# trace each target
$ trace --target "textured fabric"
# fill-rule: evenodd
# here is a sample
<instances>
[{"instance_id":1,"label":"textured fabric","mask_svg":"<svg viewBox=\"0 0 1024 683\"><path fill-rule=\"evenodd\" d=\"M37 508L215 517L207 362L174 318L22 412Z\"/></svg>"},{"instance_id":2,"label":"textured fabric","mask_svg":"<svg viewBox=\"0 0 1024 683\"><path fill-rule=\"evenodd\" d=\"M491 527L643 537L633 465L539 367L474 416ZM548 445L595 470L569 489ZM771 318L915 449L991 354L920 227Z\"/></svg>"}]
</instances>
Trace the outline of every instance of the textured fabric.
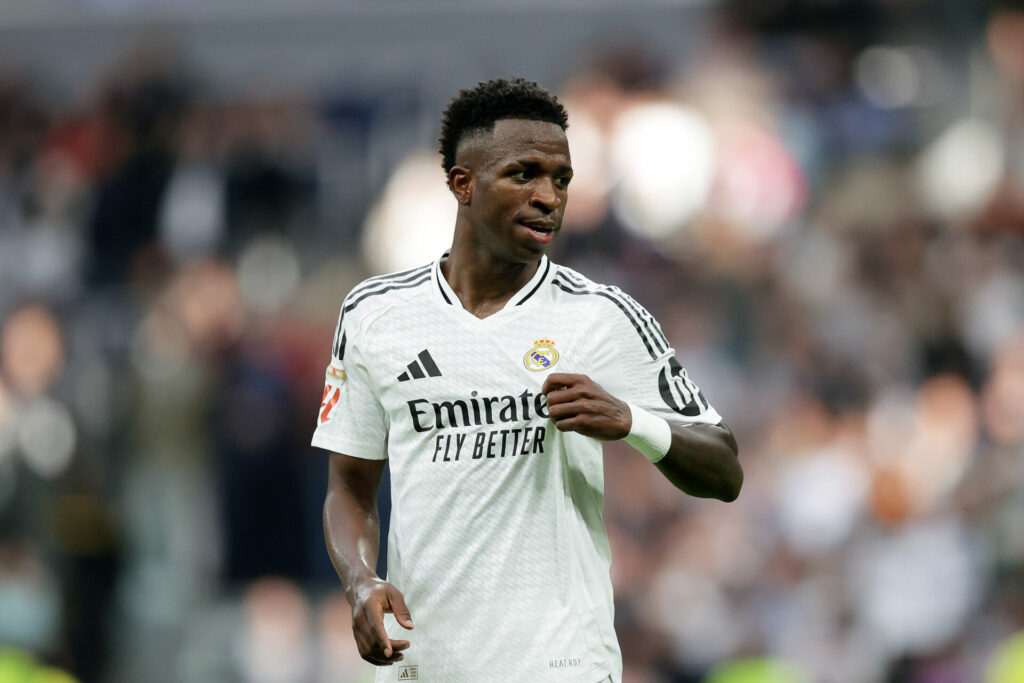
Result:
<instances>
[{"instance_id":1,"label":"textured fabric","mask_svg":"<svg viewBox=\"0 0 1024 683\"><path fill-rule=\"evenodd\" d=\"M667 421L647 411L640 407L630 403L629 406L631 414L631 427L629 433L624 440L636 449L653 463L657 463L666 456L671 446L672 435L671 428Z\"/></svg>"},{"instance_id":2,"label":"textured fabric","mask_svg":"<svg viewBox=\"0 0 1024 683\"><path fill-rule=\"evenodd\" d=\"M393 500L388 552L389 580L403 592L417 628L407 632L386 614L388 633L412 642L402 663L378 669L377 681L520 682L621 680L621 657L614 631L609 547L602 516L604 483L601 442L575 434L559 433L548 418L541 386L551 372L586 373L616 396L671 421L717 423L721 419L678 364L657 323L642 308L615 288L600 286L544 258L535 277L498 312L482 320L466 312L440 273L440 261L418 270L372 279L354 288L343 304L313 445L352 456L390 459Z\"/></svg>"}]
</instances>

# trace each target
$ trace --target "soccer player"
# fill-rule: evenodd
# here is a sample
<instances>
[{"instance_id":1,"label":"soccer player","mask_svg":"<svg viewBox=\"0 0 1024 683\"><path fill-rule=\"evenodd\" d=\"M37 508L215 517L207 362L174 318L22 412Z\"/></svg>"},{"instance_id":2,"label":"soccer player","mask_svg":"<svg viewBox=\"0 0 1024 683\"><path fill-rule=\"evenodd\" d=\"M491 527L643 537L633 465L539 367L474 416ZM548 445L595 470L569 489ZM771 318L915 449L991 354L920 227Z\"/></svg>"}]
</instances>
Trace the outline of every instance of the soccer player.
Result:
<instances>
[{"instance_id":1,"label":"soccer player","mask_svg":"<svg viewBox=\"0 0 1024 683\"><path fill-rule=\"evenodd\" d=\"M495 682L620 681L622 664L614 629L609 545L603 521L602 441L624 439L646 457L677 487L690 495L732 501L743 481L734 437L677 360L657 321L628 295L549 261L544 253L559 232L572 176L565 109L535 82L492 80L458 93L444 113L440 144L448 185L458 205L452 248L434 262L405 272L371 278L356 286L343 301L313 444L332 452L323 519L327 547L352 607L354 634L361 657L380 666L376 681ZM392 497L387 579L377 576L378 522L375 500L386 459L390 462Z\"/></svg>"}]
</instances>

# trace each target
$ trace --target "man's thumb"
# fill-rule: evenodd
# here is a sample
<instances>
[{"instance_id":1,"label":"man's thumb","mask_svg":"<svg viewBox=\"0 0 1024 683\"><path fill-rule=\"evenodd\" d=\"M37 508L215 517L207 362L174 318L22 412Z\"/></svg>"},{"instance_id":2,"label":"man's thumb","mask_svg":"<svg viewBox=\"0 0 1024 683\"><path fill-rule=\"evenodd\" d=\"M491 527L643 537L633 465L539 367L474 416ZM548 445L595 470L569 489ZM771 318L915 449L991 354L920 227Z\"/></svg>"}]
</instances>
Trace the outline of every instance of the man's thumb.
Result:
<instances>
[{"instance_id":1,"label":"man's thumb","mask_svg":"<svg viewBox=\"0 0 1024 683\"><path fill-rule=\"evenodd\" d=\"M405 603L403 594L392 586L388 591L388 595L392 610L399 624L403 627L410 630L415 628L409 611Z\"/></svg>"}]
</instances>

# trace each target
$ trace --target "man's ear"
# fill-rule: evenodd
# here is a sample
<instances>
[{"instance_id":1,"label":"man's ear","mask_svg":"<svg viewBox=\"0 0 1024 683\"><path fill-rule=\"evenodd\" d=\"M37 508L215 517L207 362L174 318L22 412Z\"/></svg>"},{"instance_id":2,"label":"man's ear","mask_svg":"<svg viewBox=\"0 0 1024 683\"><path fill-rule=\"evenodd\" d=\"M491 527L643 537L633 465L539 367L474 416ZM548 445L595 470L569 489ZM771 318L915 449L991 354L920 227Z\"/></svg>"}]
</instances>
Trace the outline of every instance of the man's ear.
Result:
<instances>
[{"instance_id":1,"label":"man's ear","mask_svg":"<svg viewBox=\"0 0 1024 683\"><path fill-rule=\"evenodd\" d=\"M453 166L448 175L448 186L460 205L468 205L472 199L473 181L471 173L468 168L461 166Z\"/></svg>"}]
</instances>

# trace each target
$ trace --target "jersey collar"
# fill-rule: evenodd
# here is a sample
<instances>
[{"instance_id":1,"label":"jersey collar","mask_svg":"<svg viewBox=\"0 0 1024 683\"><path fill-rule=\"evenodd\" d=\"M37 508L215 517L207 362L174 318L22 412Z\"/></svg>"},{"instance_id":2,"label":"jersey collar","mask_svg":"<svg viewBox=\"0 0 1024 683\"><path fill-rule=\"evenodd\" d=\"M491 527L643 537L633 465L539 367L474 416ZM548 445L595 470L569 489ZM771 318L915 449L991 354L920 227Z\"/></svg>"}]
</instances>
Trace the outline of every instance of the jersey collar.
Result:
<instances>
[{"instance_id":1,"label":"jersey collar","mask_svg":"<svg viewBox=\"0 0 1024 683\"><path fill-rule=\"evenodd\" d=\"M513 295L502 311L514 308L522 305L536 296L542 285L553 276L552 264L546 255L543 255L539 263L536 273L524 286ZM446 250L440 258L433 264L434 283L444 304L462 309L461 302L445 278L441 270L441 265L448 257L451 250Z\"/></svg>"}]
</instances>

